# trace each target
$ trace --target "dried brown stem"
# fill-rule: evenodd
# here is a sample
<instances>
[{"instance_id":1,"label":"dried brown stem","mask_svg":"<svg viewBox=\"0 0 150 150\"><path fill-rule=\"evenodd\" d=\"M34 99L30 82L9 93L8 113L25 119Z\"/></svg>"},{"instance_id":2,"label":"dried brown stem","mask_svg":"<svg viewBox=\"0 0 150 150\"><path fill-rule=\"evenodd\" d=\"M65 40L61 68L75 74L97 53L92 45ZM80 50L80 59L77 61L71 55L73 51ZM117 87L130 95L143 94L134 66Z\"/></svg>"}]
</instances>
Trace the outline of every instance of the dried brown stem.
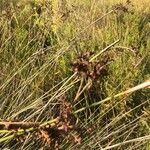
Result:
<instances>
[{"instance_id":1,"label":"dried brown stem","mask_svg":"<svg viewBox=\"0 0 150 150\"><path fill-rule=\"evenodd\" d=\"M33 128L41 126L40 125L40 123L36 122L17 122L3 121L5 122L0 122L0 130L10 130L25 129L32 128L33 126Z\"/></svg>"}]
</instances>

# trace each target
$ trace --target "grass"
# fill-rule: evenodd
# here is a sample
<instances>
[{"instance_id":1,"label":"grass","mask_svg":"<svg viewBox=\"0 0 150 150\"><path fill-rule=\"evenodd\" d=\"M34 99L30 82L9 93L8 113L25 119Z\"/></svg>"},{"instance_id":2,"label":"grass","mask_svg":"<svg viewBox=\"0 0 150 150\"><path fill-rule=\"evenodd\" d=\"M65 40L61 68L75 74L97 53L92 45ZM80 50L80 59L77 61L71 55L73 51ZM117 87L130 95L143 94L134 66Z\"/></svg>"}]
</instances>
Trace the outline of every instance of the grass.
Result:
<instances>
[{"instance_id":1,"label":"grass","mask_svg":"<svg viewBox=\"0 0 150 150\"><path fill-rule=\"evenodd\" d=\"M105 1L87 0L80 1L68 0L60 1L56 0L52 1L31 0L25 1L14 0L10 1L2 0L0 7L0 101L1 104L0 109L0 148L19 149L50 149L72 149L102 149L100 150L114 149L118 150L131 149L148 150L150 146L150 120L149 116L150 112L150 45L150 10L148 6L148 0L140 1L135 0L130 3L130 1ZM25 122L37 122L40 124L38 128L26 126L24 130L21 125ZM10 129L11 122L19 122L20 126L16 130ZM60 136L58 140L51 132L53 126L58 132L65 131L65 134L58 134L55 130L54 134ZM103 69L99 68L100 74L96 73L90 65L97 67L99 63ZM91 51L95 53L92 56L87 54ZM66 125L60 126L60 123L70 123ZM24 139L19 142L16 142L20 137ZM57 121L59 116L63 121ZM109 62L104 63L107 57ZM33 139L36 135L39 139ZM5 127L1 126L1 123L5 125ZM49 143L54 140L54 144ZM72 121L72 116L75 121Z\"/></svg>"}]
</instances>

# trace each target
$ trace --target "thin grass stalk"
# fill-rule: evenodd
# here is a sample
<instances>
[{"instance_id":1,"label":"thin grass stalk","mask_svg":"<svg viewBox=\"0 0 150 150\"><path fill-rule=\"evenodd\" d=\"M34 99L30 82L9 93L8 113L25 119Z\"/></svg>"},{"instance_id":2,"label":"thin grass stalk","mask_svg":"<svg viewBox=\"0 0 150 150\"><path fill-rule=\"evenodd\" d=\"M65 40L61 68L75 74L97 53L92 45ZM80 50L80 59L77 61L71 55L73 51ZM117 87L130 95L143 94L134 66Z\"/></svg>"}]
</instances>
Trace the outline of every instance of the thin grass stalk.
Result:
<instances>
[{"instance_id":1,"label":"thin grass stalk","mask_svg":"<svg viewBox=\"0 0 150 150\"><path fill-rule=\"evenodd\" d=\"M108 97L98 102L94 103L91 105L87 107L80 108L80 109L75 111L74 114L84 111L85 109L100 105L101 104L106 102L112 99L117 98L121 96L129 94L144 88L147 88L148 87L149 89L150 85L150 80L149 80L145 81L145 82L138 85L125 91L119 93L113 96Z\"/></svg>"},{"instance_id":2,"label":"thin grass stalk","mask_svg":"<svg viewBox=\"0 0 150 150\"><path fill-rule=\"evenodd\" d=\"M112 149L118 147L122 145L124 145L135 142L141 142L145 141L150 140L150 135L147 135L142 137L136 138L122 142L115 144L114 145L103 148L103 150L107 150Z\"/></svg>"}]
</instances>

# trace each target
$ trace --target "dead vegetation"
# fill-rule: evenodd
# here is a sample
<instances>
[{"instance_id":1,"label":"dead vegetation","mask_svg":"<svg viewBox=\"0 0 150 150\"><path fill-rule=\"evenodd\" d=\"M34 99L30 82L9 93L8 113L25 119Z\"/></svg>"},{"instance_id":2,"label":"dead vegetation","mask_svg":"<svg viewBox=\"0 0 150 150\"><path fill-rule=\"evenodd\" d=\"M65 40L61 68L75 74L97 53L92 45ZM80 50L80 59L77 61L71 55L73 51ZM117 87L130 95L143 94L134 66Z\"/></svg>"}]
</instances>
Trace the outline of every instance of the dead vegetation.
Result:
<instances>
[{"instance_id":1,"label":"dead vegetation","mask_svg":"<svg viewBox=\"0 0 150 150\"><path fill-rule=\"evenodd\" d=\"M32 1L22 3L15 1L2 3L0 23L0 101L1 105L0 110L0 148L19 149L58 149L105 149L103 150L112 149L118 150L122 149L149 149L149 131L150 127L149 122L149 115L150 95L149 91L150 83L149 76L150 72L149 63L149 32L149 12L145 12L145 7L141 12L136 10L134 3L128 0L121 3L114 3L111 5L105 1L93 1L73 3L72 1L64 1L60 8L57 1Z\"/></svg>"}]
</instances>

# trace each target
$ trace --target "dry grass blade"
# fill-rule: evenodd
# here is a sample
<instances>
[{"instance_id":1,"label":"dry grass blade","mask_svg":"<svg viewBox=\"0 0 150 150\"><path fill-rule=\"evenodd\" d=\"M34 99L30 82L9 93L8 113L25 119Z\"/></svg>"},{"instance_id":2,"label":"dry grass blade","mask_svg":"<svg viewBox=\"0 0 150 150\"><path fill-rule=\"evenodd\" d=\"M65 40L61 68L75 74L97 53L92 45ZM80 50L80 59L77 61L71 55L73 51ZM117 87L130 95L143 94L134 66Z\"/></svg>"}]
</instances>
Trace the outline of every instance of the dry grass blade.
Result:
<instances>
[{"instance_id":1,"label":"dry grass blade","mask_svg":"<svg viewBox=\"0 0 150 150\"><path fill-rule=\"evenodd\" d=\"M117 94L112 97L107 97L107 98L95 103L94 103L91 105L87 107L84 107L78 110L77 110L74 112L75 114L83 111L88 108L92 107L97 106L110 100L113 98L115 98L125 95L129 94L141 89L146 88L150 86L150 80L148 80L134 87L122 92Z\"/></svg>"},{"instance_id":2,"label":"dry grass blade","mask_svg":"<svg viewBox=\"0 0 150 150\"><path fill-rule=\"evenodd\" d=\"M40 123L36 122L14 122L6 121L8 122L3 121L5 122L0 122L0 130L7 129L5 130L10 130L23 129L27 129L33 127L39 127Z\"/></svg>"},{"instance_id":3,"label":"dry grass blade","mask_svg":"<svg viewBox=\"0 0 150 150\"><path fill-rule=\"evenodd\" d=\"M100 55L108 50L120 41L119 39L117 40L116 41L112 43L108 46L102 50L100 52L90 59L90 63L91 62L95 59Z\"/></svg>"},{"instance_id":4,"label":"dry grass blade","mask_svg":"<svg viewBox=\"0 0 150 150\"><path fill-rule=\"evenodd\" d=\"M133 139L122 142L111 146L105 147L107 148L102 148L102 150L107 150L115 148L120 146L123 145L136 142L141 142L145 141L150 140L150 135L146 135L148 136L145 136Z\"/></svg>"}]
</instances>

